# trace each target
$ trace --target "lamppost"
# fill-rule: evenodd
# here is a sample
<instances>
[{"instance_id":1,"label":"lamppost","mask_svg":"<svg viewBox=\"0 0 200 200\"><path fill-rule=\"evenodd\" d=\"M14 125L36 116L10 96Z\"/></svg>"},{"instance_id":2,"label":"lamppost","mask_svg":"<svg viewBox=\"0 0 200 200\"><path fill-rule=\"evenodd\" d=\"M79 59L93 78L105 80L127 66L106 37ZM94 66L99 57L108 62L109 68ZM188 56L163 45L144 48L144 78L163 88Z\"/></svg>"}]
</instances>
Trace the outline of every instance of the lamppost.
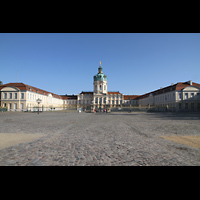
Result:
<instances>
[{"instance_id":1,"label":"lamppost","mask_svg":"<svg viewBox=\"0 0 200 200\"><path fill-rule=\"evenodd\" d=\"M39 105L42 101L42 100L38 98L36 101L38 104L38 115L39 113Z\"/></svg>"}]
</instances>

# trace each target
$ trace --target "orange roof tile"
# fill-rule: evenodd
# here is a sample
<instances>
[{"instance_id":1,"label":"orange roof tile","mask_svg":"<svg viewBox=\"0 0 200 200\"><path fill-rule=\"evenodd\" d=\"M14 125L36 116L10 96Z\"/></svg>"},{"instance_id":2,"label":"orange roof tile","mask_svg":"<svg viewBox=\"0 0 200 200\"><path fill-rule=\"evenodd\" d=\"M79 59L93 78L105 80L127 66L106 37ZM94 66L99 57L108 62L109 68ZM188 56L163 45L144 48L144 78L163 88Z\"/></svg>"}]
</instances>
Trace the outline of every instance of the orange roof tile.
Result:
<instances>
[{"instance_id":1,"label":"orange roof tile","mask_svg":"<svg viewBox=\"0 0 200 200\"><path fill-rule=\"evenodd\" d=\"M63 99L72 99L76 100L77 99L77 95L61 95L59 96Z\"/></svg>"},{"instance_id":2,"label":"orange roof tile","mask_svg":"<svg viewBox=\"0 0 200 200\"><path fill-rule=\"evenodd\" d=\"M109 94L122 94L118 91L114 92L106 92Z\"/></svg>"},{"instance_id":3,"label":"orange roof tile","mask_svg":"<svg viewBox=\"0 0 200 200\"><path fill-rule=\"evenodd\" d=\"M60 98L61 99L60 95L55 94L51 92L46 91L35 87L33 86L28 85L23 83L6 83L8 84L0 85L0 90L4 88L5 87L15 87L19 89L20 90L31 91L36 93L45 95L52 94L52 96L56 98Z\"/></svg>"},{"instance_id":4,"label":"orange roof tile","mask_svg":"<svg viewBox=\"0 0 200 200\"><path fill-rule=\"evenodd\" d=\"M79 94L93 94L93 92L87 91L83 91Z\"/></svg>"},{"instance_id":5,"label":"orange roof tile","mask_svg":"<svg viewBox=\"0 0 200 200\"><path fill-rule=\"evenodd\" d=\"M148 97L151 93L154 95L156 95L172 91L176 90L180 90L179 91L189 86L194 86L200 88L200 84L192 82L192 85L189 84L189 82L179 82L177 83L163 88L147 93L142 95L138 97L140 99Z\"/></svg>"},{"instance_id":6,"label":"orange roof tile","mask_svg":"<svg viewBox=\"0 0 200 200\"><path fill-rule=\"evenodd\" d=\"M141 95L124 95L124 100L133 100L140 96Z\"/></svg>"}]
</instances>

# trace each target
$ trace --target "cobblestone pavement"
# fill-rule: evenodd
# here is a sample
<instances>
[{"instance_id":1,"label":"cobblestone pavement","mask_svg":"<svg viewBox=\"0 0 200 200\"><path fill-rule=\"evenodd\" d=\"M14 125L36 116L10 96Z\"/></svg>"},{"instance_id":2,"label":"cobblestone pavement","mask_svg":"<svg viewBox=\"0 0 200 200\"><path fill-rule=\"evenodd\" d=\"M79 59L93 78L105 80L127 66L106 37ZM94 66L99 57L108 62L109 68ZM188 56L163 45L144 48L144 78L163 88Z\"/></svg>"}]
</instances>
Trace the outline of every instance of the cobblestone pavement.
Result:
<instances>
[{"instance_id":1,"label":"cobblestone pavement","mask_svg":"<svg viewBox=\"0 0 200 200\"><path fill-rule=\"evenodd\" d=\"M140 112L130 113L109 113L105 114L97 113L75 113L53 112L46 112L38 114L34 113L8 113L0 113L0 133L7 133L44 134L44 136L31 142L23 143L8 147L0 150L0 165L7 166L13 165L32 166L44 166L48 165L59 166L97 166L110 166L114 165L137 166L156 165L160 166L193 165L200 165L200 149L197 149L160 138L159 136L175 134L180 135L200 135L200 114L189 114L185 115L181 114L161 113L144 113Z\"/></svg>"}]
</instances>

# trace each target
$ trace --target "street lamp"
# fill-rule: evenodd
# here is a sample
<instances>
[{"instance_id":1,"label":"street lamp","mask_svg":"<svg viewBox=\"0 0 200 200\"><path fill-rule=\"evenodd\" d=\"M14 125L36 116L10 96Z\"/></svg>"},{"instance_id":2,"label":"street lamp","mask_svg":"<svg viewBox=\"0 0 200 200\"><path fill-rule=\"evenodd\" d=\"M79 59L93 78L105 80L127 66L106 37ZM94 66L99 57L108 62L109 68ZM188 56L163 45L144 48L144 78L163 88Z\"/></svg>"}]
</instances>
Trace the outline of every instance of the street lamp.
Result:
<instances>
[{"instance_id":1,"label":"street lamp","mask_svg":"<svg viewBox=\"0 0 200 200\"><path fill-rule=\"evenodd\" d=\"M38 115L39 113L39 105L42 101L42 100L38 98L36 101L38 104Z\"/></svg>"}]
</instances>

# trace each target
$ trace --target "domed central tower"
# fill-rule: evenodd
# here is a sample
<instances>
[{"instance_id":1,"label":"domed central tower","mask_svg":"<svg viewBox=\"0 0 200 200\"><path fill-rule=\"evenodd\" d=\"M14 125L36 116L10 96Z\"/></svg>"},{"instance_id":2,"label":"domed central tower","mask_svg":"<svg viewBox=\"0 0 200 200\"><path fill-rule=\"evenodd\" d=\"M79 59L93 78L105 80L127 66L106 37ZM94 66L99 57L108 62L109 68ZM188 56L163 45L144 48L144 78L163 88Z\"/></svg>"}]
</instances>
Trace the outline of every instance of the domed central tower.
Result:
<instances>
[{"instance_id":1,"label":"domed central tower","mask_svg":"<svg viewBox=\"0 0 200 200\"><path fill-rule=\"evenodd\" d=\"M101 61L98 69L98 74L94 76L94 84L93 82L94 88L94 93L99 94L97 93L107 94L107 76L103 74L101 65Z\"/></svg>"}]
</instances>

